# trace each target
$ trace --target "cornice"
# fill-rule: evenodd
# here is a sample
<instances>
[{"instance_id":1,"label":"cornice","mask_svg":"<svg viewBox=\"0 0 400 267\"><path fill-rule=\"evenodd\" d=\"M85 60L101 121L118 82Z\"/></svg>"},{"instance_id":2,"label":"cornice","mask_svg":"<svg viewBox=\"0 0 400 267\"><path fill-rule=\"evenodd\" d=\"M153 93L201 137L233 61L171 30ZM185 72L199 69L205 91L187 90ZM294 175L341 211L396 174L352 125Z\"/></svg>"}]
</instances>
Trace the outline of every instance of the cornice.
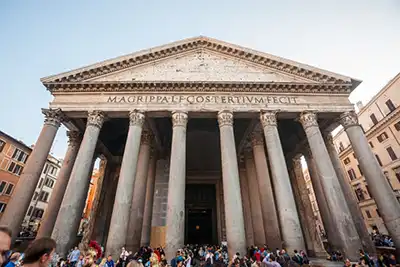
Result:
<instances>
[{"instance_id":1,"label":"cornice","mask_svg":"<svg viewBox=\"0 0 400 267\"><path fill-rule=\"evenodd\" d=\"M192 82L184 81L180 82L158 81L135 81L121 82L53 82L45 84L49 91L53 93L62 92L128 92L132 91L137 92L166 92L170 91L177 92L177 91L194 92L248 92L295 93L299 93L303 92L308 93L349 94L351 91L351 84L321 83L290 83L284 82L280 83L276 82L271 83L255 82Z\"/></svg>"},{"instance_id":2,"label":"cornice","mask_svg":"<svg viewBox=\"0 0 400 267\"><path fill-rule=\"evenodd\" d=\"M157 60L173 56L193 50L204 49L235 57L236 58L254 63L289 74L304 78L321 83L348 84L353 89L361 82L345 76L344 76L282 58L271 55L206 37L197 37L188 39L142 51L110 60L105 61L75 70L47 77L41 79L44 85L54 82L58 83L63 82L79 82L93 78L140 65Z\"/></svg>"}]
</instances>

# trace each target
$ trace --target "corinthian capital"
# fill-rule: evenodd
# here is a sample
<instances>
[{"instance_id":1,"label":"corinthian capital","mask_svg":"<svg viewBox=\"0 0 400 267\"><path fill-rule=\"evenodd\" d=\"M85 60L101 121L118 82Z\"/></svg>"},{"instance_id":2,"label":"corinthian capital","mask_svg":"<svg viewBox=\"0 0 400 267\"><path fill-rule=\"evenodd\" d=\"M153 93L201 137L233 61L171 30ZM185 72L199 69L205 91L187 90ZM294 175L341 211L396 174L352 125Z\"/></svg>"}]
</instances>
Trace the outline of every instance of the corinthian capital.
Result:
<instances>
[{"instance_id":1,"label":"corinthian capital","mask_svg":"<svg viewBox=\"0 0 400 267\"><path fill-rule=\"evenodd\" d=\"M339 120L340 123L345 129L351 126L359 125L358 120L357 113L356 115L355 111L348 111L350 112L346 112L340 115Z\"/></svg>"},{"instance_id":2,"label":"corinthian capital","mask_svg":"<svg viewBox=\"0 0 400 267\"><path fill-rule=\"evenodd\" d=\"M151 145L153 140L154 135L153 135L151 131L147 130L143 130L145 131L142 131L141 140L141 144L147 145Z\"/></svg>"},{"instance_id":3,"label":"corinthian capital","mask_svg":"<svg viewBox=\"0 0 400 267\"><path fill-rule=\"evenodd\" d=\"M304 129L315 126L318 127L317 116L318 115L312 112L304 112L300 114L299 120L302 125Z\"/></svg>"},{"instance_id":4,"label":"corinthian capital","mask_svg":"<svg viewBox=\"0 0 400 267\"><path fill-rule=\"evenodd\" d=\"M263 134L261 130L256 130L252 132L251 137L251 143L253 147L256 146L261 145L262 147L264 143L264 139Z\"/></svg>"},{"instance_id":5,"label":"corinthian capital","mask_svg":"<svg viewBox=\"0 0 400 267\"><path fill-rule=\"evenodd\" d=\"M326 145L332 146L334 145L333 138L332 134L330 132L326 132L324 133L323 134L323 135Z\"/></svg>"},{"instance_id":6,"label":"corinthian capital","mask_svg":"<svg viewBox=\"0 0 400 267\"><path fill-rule=\"evenodd\" d=\"M225 110L218 112L218 119L219 127L228 126L233 126L233 112Z\"/></svg>"},{"instance_id":7,"label":"corinthian capital","mask_svg":"<svg viewBox=\"0 0 400 267\"><path fill-rule=\"evenodd\" d=\"M82 139L82 135L77 131L67 131L68 143L69 146L74 147L79 145Z\"/></svg>"},{"instance_id":8,"label":"corinthian capital","mask_svg":"<svg viewBox=\"0 0 400 267\"><path fill-rule=\"evenodd\" d=\"M293 168L295 169L298 168L302 169L301 162L301 154L296 154L298 155L295 155L292 159Z\"/></svg>"},{"instance_id":9,"label":"corinthian capital","mask_svg":"<svg viewBox=\"0 0 400 267\"><path fill-rule=\"evenodd\" d=\"M52 125L56 127L59 127L64 118L64 116L61 110L62 109L42 109L42 113L46 116L45 117L44 123L47 125Z\"/></svg>"},{"instance_id":10,"label":"corinthian capital","mask_svg":"<svg viewBox=\"0 0 400 267\"><path fill-rule=\"evenodd\" d=\"M266 112L262 112L260 115L260 120L263 127L263 128L269 126L277 126L277 122L276 113L278 112L274 111L270 111Z\"/></svg>"},{"instance_id":11,"label":"corinthian capital","mask_svg":"<svg viewBox=\"0 0 400 267\"><path fill-rule=\"evenodd\" d=\"M133 126L138 126L142 127L144 123L145 119L145 117L144 113L136 110L133 110L129 112L129 117L130 125Z\"/></svg>"},{"instance_id":12,"label":"corinthian capital","mask_svg":"<svg viewBox=\"0 0 400 267\"><path fill-rule=\"evenodd\" d=\"M185 127L186 129L188 119L188 115L187 112L179 111L174 111L172 114L172 119L173 127Z\"/></svg>"},{"instance_id":13,"label":"corinthian capital","mask_svg":"<svg viewBox=\"0 0 400 267\"><path fill-rule=\"evenodd\" d=\"M87 126L92 125L90 126L94 126L100 129L102 126L104 122L105 118L105 114L101 111L97 110L92 110L94 111L89 111L88 114L87 122Z\"/></svg>"}]
</instances>

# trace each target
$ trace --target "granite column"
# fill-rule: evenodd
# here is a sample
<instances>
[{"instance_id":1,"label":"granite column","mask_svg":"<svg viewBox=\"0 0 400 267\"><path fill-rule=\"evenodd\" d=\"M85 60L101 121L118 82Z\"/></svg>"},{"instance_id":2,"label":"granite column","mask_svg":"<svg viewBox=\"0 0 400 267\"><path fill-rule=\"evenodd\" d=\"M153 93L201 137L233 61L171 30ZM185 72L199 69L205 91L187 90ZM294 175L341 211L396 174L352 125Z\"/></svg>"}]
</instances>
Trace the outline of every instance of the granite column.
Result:
<instances>
[{"instance_id":1,"label":"granite column","mask_svg":"<svg viewBox=\"0 0 400 267\"><path fill-rule=\"evenodd\" d=\"M258 187L261 205L264 227L266 238L266 243L269 248L277 248L281 247L281 240L279 224L275 200L271 182L267 160L264 148L263 134L261 129L253 132L251 140L252 144L257 175Z\"/></svg>"},{"instance_id":2,"label":"granite column","mask_svg":"<svg viewBox=\"0 0 400 267\"><path fill-rule=\"evenodd\" d=\"M42 109L42 111L45 116L45 122L40 134L20 176L19 180L24 182L18 182L14 190L13 196L8 203L5 211L0 220L0 225L6 225L12 232L12 240L14 241L18 234L23 220L32 198L44 166L46 162L55 137L63 118L63 116L60 109L50 110L52 109Z\"/></svg>"},{"instance_id":3,"label":"granite column","mask_svg":"<svg viewBox=\"0 0 400 267\"><path fill-rule=\"evenodd\" d=\"M254 241L253 228L252 221L250 204L249 195L249 191L247 179L246 171L244 168L240 168L239 175L241 192L243 207L244 220L245 224L246 242L247 246L249 247L255 244Z\"/></svg>"},{"instance_id":4,"label":"granite column","mask_svg":"<svg viewBox=\"0 0 400 267\"><path fill-rule=\"evenodd\" d=\"M146 188L146 195L144 213L142 230L141 237L140 246L149 246L150 244L151 238L152 216L154 196L155 183L156 171L156 167L157 159L156 152L153 152L150 158L150 162L148 168L148 172Z\"/></svg>"},{"instance_id":5,"label":"granite column","mask_svg":"<svg viewBox=\"0 0 400 267\"><path fill-rule=\"evenodd\" d=\"M253 233L254 241L253 245L261 246L266 244L265 233L262 211L260 199L260 193L258 189L257 174L254 160L253 155L251 148L248 148L244 153L244 158L248 185L250 206L252 226L253 226Z\"/></svg>"},{"instance_id":6,"label":"granite column","mask_svg":"<svg viewBox=\"0 0 400 267\"><path fill-rule=\"evenodd\" d=\"M129 113L129 119L130 123L122 161L120 173L115 197L106 247L106 253L116 259L119 258L120 249L124 246L126 239L126 235L128 230L131 205L133 195L135 180L140 144L142 129L144 122L146 116L142 113L135 110Z\"/></svg>"},{"instance_id":7,"label":"granite column","mask_svg":"<svg viewBox=\"0 0 400 267\"><path fill-rule=\"evenodd\" d=\"M140 149L138 159L134 189L130 213L128 231L126 234L126 244L127 250L132 251L138 251L140 246L141 232L142 230L144 209L146 193L146 186L148 175L150 155L151 153L151 145L153 137L150 131L146 129L142 132Z\"/></svg>"},{"instance_id":8,"label":"granite column","mask_svg":"<svg viewBox=\"0 0 400 267\"><path fill-rule=\"evenodd\" d=\"M278 131L276 113L274 112L262 112L260 118L264 132L270 164L277 209L280 223L283 246L289 251L305 249L305 245L300 222L296 206L288 172L284 155Z\"/></svg>"},{"instance_id":9,"label":"granite column","mask_svg":"<svg viewBox=\"0 0 400 267\"><path fill-rule=\"evenodd\" d=\"M52 235L52 238L56 240L57 244L57 252L64 258L75 241L84 208L90 181L89 175L99 134L104 121L104 114L100 111L89 111L88 115L86 128L81 145L79 149L61 205L56 221Z\"/></svg>"},{"instance_id":10,"label":"granite column","mask_svg":"<svg viewBox=\"0 0 400 267\"><path fill-rule=\"evenodd\" d=\"M224 195L226 231L229 257L231 259L237 251L241 255L246 255L246 241L245 236L243 212L239 178L237 157L236 150L233 127L233 113L229 111L220 111L218 114L218 120L220 132L221 153L222 169L223 187Z\"/></svg>"},{"instance_id":11,"label":"granite column","mask_svg":"<svg viewBox=\"0 0 400 267\"><path fill-rule=\"evenodd\" d=\"M386 227L397 249L396 250L397 257L400 258L400 205L390 185L377 161L375 156L371 149L364 133L358 121L357 114L353 111L342 114L341 119L341 123L345 130L348 136L362 171L371 191L371 193L376 203Z\"/></svg>"},{"instance_id":12,"label":"granite column","mask_svg":"<svg viewBox=\"0 0 400 267\"><path fill-rule=\"evenodd\" d=\"M362 245L360 240L351 215L330 158L317 122L317 114L310 112L305 112L300 115L300 121L306 134L313 157L319 159L315 161L320 176L321 182L329 210L335 212L334 216L330 216L336 227L336 234L339 238L341 243L343 252L349 259L354 260L359 259L359 249Z\"/></svg>"},{"instance_id":13,"label":"granite column","mask_svg":"<svg viewBox=\"0 0 400 267\"><path fill-rule=\"evenodd\" d=\"M41 222L36 238L46 237L50 237L52 233L56 220L68 183L79 149L81 141L81 136L79 132L75 131L68 131L67 134L69 140L68 145L67 151L64 157L63 163L58 175L57 180L53 189L48 205Z\"/></svg>"},{"instance_id":14,"label":"granite column","mask_svg":"<svg viewBox=\"0 0 400 267\"><path fill-rule=\"evenodd\" d=\"M175 257L175 254L178 249L182 248L184 244L185 222L185 199L186 177L186 131L188 116L186 112L176 111L178 112L173 112L172 117L173 130L171 150L169 179L168 190L167 218L166 241L166 259L170 260Z\"/></svg>"}]
</instances>

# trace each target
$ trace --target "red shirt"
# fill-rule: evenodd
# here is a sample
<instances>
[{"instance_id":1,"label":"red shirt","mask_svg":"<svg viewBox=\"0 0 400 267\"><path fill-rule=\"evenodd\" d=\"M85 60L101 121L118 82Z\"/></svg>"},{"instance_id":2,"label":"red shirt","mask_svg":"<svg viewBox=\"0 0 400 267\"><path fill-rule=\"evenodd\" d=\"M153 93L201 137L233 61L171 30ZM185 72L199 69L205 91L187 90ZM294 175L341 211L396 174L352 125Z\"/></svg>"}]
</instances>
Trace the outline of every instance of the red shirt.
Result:
<instances>
[{"instance_id":1,"label":"red shirt","mask_svg":"<svg viewBox=\"0 0 400 267\"><path fill-rule=\"evenodd\" d=\"M259 251L258 250L255 254L256 260L259 261L260 261L261 257L261 255Z\"/></svg>"}]
</instances>

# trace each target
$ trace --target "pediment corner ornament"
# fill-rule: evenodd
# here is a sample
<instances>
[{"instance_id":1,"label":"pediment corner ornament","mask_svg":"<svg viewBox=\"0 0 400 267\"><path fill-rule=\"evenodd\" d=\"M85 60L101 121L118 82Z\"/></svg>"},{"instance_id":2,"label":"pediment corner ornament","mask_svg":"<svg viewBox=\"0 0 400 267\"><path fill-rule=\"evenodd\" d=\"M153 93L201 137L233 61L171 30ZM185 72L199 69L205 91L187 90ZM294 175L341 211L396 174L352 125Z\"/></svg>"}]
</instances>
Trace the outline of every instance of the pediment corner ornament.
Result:
<instances>
[{"instance_id":1,"label":"pediment corner ornament","mask_svg":"<svg viewBox=\"0 0 400 267\"><path fill-rule=\"evenodd\" d=\"M274 111L268 111L266 112L261 112L260 117L261 123L264 128L268 126L277 126L277 122L276 113L278 112Z\"/></svg>"},{"instance_id":2,"label":"pediment corner ornament","mask_svg":"<svg viewBox=\"0 0 400 267\"><path fill-rule=\"evenodd\" d=\"M233 126L233 113L232 111L224 110L218 112L218 120L219 126L220 128L224 126Z\"/></svg>"},{"instance_id":3,"label":"pediment corner ornament","mask_svg":"<svg viewBox=\"0 0 400 267\"><path fill-rule=\"evenodd\" d=\"M304 129L306 129L310 127L318 127L317 116L317 114L313 112L307 111L306 112L302 112L300 115L299 120L302 125Z\"/></svg>"},{"instance_id":4,"label":"pediment corner ornament","mask_svg":"<svg viewBox=\"0 0 400 267\"><path fill-rule=\"evenodd\" d=\"M87 124L87 126L94 126L100 129L102 126L105 120L105 114L103 111L95 110L90 110L92 111L88 111Z\"/></svg>"},{"instance_id":5,"label":"pediment corner ornament","mask_svg":"<svg viewBox=\"0 0 400 267\"><path fill-rule=\"evenodd\" d=\"M340 115L339 120L340 123L345 129L352 126L359 125L358 118L358 117L355 111L348 111L350 112L346 112Z\"/></svg>"},{"instance_id":6,"label":"pediment corner ornament","mask_svg":"<svg viewBox=\"0 0 400 267\"><path fill-rule=\"evenodd\" d=\"M143 112L137 110L133 110L129 112L129 116L130 126L138 126L142 127L145 121L145 116Z\"/></svg>"},{"instance_id":7,"label":"pediment corner ornament","mask_svg":"<svg viewBox=\"0 0 400 267\"><path fill-rule=\"evenodd\" d=\"M44 121L45 125L50 125L54 126L58 128L64 120L64 115L61 110L62 109L42 109L42 113L45 115L45 119Z\"/></svg>"},{"instance_id":8,"label":"pediment corner ornament","mask_svg":"<svg viewBox=\"0 0 400 267\"><path fill-rule=\"evenodd\" d=\"M172 119L173 127L182 127L186 128L188 120L188 116L187 112L179 111L176 111L172 112Z\"/></svg>"},{"instance_id":9,"label":"pediment corner ornament","mask_svg":"<svg viewBox=\"0 0 400 267\"><path fill-rule=\"evenodd\" d=\"M74 147L79 146L79 145L82 140L82 136L80 132L78 131L67 131L67 134L66 132L68 139L68 144L70 147Z\"/></svg>"}]
</instances>

